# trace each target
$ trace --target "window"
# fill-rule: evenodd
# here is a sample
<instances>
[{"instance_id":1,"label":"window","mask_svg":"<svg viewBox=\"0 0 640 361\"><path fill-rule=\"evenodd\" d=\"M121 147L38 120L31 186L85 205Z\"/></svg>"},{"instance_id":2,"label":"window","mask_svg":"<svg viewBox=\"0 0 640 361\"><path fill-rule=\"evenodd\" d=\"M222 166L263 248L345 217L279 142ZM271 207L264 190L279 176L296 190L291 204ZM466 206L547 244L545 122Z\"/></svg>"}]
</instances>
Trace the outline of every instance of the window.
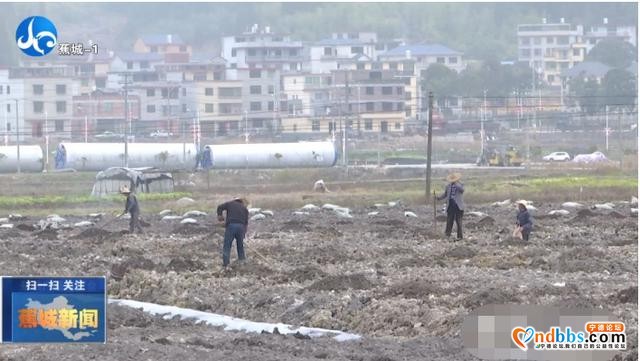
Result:
<instances>
[{"instance_id":1,"label":"window","mask_svg":"<svg viewBox=\"0 0 640 361\"><path fill-rule=\"evenodd\" d=\"M401 102L398 102L396 106L398 111L403 111L404 109L405 104Z\"/></svg>"},{"instance_id":2,"label":"window","mask_svg":"<svg viewBox=\"0 0 640 361\"><path fill-rule=\"evenodd\" d=\"M7 104L6 107L6 112L9 113L11 112L11 104Z\"/></svg>"},{"instance_id":3,"label":"window","mask_svg":"<svg viewBox=\"0 0 640 361\"><path fill-rule=\"evenodd\" d=\"M298 63L290 63L290 70L298 70Z\"/></svg>"},{"instance_id":4,"label":"window","mask_svg":"<svg viewBox=\"0 0 640 361\"><path fill-rule=\"evenodd\" d=\"M205 81L207 80L206 73L195 73L194 76L194 81Z\"/></svg>"},{"instance_id":5,"label":"window","mask_svg":"<svg viewBox=\"0 0 640 361\"><path fill-rule=\"evenodd\" d=\"M289 56L290 56L294 57L298 55L298 50L296 49L290 49L289 52Z\"/></svg>"},{"instance_id":6,"label":"window","mask_svg":"<svg viewBox=\"0 0 640 361\"><path fill-rule=\"evenodd\" d=\"M520 44L523 45L529 45L530 43L530 38L526 37L524 37L520 39Z\"/></svg>"},{"instance_id":7,"label":"window","mask_svg":"<svg viewBox=\"0 0 640 361\"><path fill-rule=\"evenodd\" d=\"M392 93L393 88L389 86L386 86L382 87L382 94L385 95L391 95Z\"/></svg>"},{"instance_id":8,"label":"window","mask_svg":"<svg viewBox=\"0 0 640 361\"><path fill-rule=\"evenodd\" d=\"M368 95L374 95L374 87L366 87L365 90L365 94Z\"/></svg>"},{"instance_id":9,"label":"window","mask_svg":"<svg viewBox=\"0 0 640 361\"><path fill-rule=\"evenodd\" d=\"M111 113L113 110L113 103L104 103L102 107L102 108L105 113Z\"/></svg>"},{"instance_id":10,"label":"window","mask_svg":"<svg viewBox=\"0 0 640 361\"><path fill-rule=\"evenodd\" d=\"M553 82L554 80L554 75L548 75L547 80L549 83Z\"/></svg>"},{"instance_id":11,"label":"window","mask_svg":"<svg viewBox=\"0 0 640 361\"><path fill-rule=\"evenodd\" d=\"M446 63L445 62L445 58L443 57L437 57L436 62L442 64Z\"/></svg>"},{"instance_id":12,"label":"window","mask_svg":"<svg viewBox=\"0 0 640 361\"><path fill-rule=\"evenodd\" d=\"M274 55L277 57L281 57L282 55L282 51L279 49L278 49L274 51Z\"/></svg>"},{"instance_id":13,"label":"window","mask_svg":"<svg viewBox=\"0 0 640 361\"><path fill-rule=\"evenodd\" d=\"M252 120L252 127L255 128L263 128L264 124L263 125L263 120L259 119L255 119L257 120Z\"/></svg>"},{"instance_id":14,"label":"window","mask_svg":"<svg viewBox=\"0 0 640 361\"><path fill-rule=\"evenodd\" d=\"M134 69L133 68L133 62L129 61L126 64L128 70Z\"/></svg>"},{"instance_id":15,"label":"window","mask_svg":"<svg viewBox=\"0 0 640 361\"><path fill-rule=\"evenodd\" d=\"M8 95L12 92L9 90L11 90L9 85L8 84L6 88L7 88L6 94Z\"/></svg>"},{"instance_id":16,"label":"window","mask_svg":"<svg viewBox=\"0 0 640 361\"><path fill-rule=\"evenodd\" d=\"M357 66L357 70L363 70L365 69L365 65L362 63L358 63Z\"/></svg>"},{"instance_id":17,"label":"window","mask_svg":"<svg viewBox=\"0 0 640 361\"><path fill-rule=\"evenodd\" d=\"M573 56L580 56L580 49L573 49Z\"/></svg>"},{"instance_id":18,"label":"window","mask_svg":"<svg viewBox=\"0 0 640 361\"><path fill-rule=\"evenodd\" d=\"M255 86L250 86L250 94L257 94L257 95L261 94L261 86L259 85L253 85Z\"/></svg>"},{"instance_id":19,"label":"window","mask_svg":"<svg viewBox=\"0 0 640 361\"><path fill-rule=\"evenodd\" d=\"M57 101L56 104L56 112L59 113L66 113L66 102L64 101Z\"/></svg>"},{"instance_id":20,"label":"window","mask_svg":"<svg viewBox=\"0 0 640 361\"><path fill-rule=\"evenodd\" d=\"M268 104L268 109L269 111L273 111L274 109L274 103L273 101L269 101Z\"/></svg>"},{"instance_id":21,"label":"window","mask_svg":"<svg viewBox=\"0 0 640 361\"><path fill-rule=\"evenodd\" d=\"M187 106L186 104L182 104L182 113L186 113L187 111Z\"/></svg>"},{"instance_id":22,"label":"window","mask_svg":"<svg viewBox=\"0 0 640 361\"><path fill-rule=\"evenodd\" d=\"M366 105L366 111L374 111L374 103L372 102L367 102Z\"/></svg>"},{"instance_id":23,"label":"window","mask_svg":"<svg viewBox=\"0 0 640 361\"><path fill-rule=\"evenodd\" d=\"M7 122L6 127L6 129L8 132L11 131L11 123L9 122Z\"/></svg>"},{"instance_id":24,"label":"window","mask_svg":"<svg viewBox=\"0 0 640 361\"><path fill-rule=\"evenodd\" d=\"M4 89L2 85L0 85L0 95L3 94L3 89Z\"/></svg>"},{"instance_id":25,"label":"window","mask_svg":"<svg viewBox=\"0 0 640 361\"><path fill-rule=\"evenodd\" d=\"M155 105L147 105L146 109L147 111L147 113L154 113L156 112L156 108Z\"/></svg>"},{"instance_id":26,"label":"window","mask_svg":"<svg viewBox=\"0 0 640 361\"><path fill-rule=\"evenodd\" d=\"M66 85L62 84L57 84L56 87L56 94L59 95L65 95L66 93Z\"/></svg>"},{"instance_id":27,"label":"window","mask_svg":"<svg viewBox=\"0 0 640 361\"><path fill-rule=\"evenodd\" d=\"M531 54L530 50L528 49L521 49L521 56L524 57L529 57Z\"/></svg>"},{"instance_id":28,"label":"window","mask_svg":"<svg viewBox=\"0 0 640 361\"><path fill-rule=\"evenodd\" d=\"M87 78L83 78L82 80L81 78L81 86L85 87L88 86L89 82ZM1 91L1 86L0 88L0 93Z\"/></svg>"},{"instance_id":29,"label":"window","mask_svg":"<svg viewBox=\"0 0 640 361\"><path fill-rule=\"evenodd\" d=\"M540 45L541 43L541 37L534 37L534 44L536 45Z\"/></svg>"},{"instance_id":30,"label":"window","mask_svg":"<svg viewBox=\"0 0 640 361\"><path fill-rule=\"evenodd\" d=\"M274 87L273 85L269 85L268 88L268 94L274 94Z\"/></svg>"},{"instance_id":31,"label":"window","mask_svg":"<svg viewBox=\"0 0 640 361\"><path fill-rule=\"evenodd\" d=\"M148 98L149 97L154 97L155 95L155 89L151 88L148 88L146 92Z\"/></svg>"},{"instance_id":32,"label":"window","mask_svg":"<svg viewBox=\"0 0 640 361\"><path fill-rule=\"evenodd\" d=\"M181 45L179 49L180 52L185 52L187 51L187 47L183 45Z\"/></svg>"},{"instance_id":33,"label":"window","mask_svg":"<svg viewBox=\"0 0 640 361\"><path fill-rule=\"evenodd\" d=\"M33 112L36 113L43 113L44 109L44 103L41 101L34 101L33 104Z\"/></svg>"},{"instance_id":34,"label":"window","mask_svg":"<svg viewBox=\"0 0 640 361\"><path fill-rule=\"evenodd\" d=\"M396 91L398 95L402 95L404 92L404 88L400 86L398 87L396 87Z\"/></svg>"},{"instance_id":35,"label":"window","mask_svg":"<svg viewBox=\"0 0 640 361\"><path fill-rule=\"evenodd\" d=\"M351 53L360 54L364 53L363 52L363 47L359 46L353 46L355 47L351 47Z\"/></svg>"},{"instance_id":36,"label":"window","mask_svg":"<svg viewBox=\"0 0 640 361\"><path fill-rule=\"evenodd\" d=\"M42 95L44 93L43 89L43 85L41 84L34 84L33 87L33 93L36 95Z\"/></svg>"},{"instance_id":37,"label":"window","mask_svg":"<svg viewBox=\"0 0 640 361\"><path fill-rule=\"evenodd\" d=\"M549 44L553 44L554 42L554 37L550 36L549 35L546 39L546 43Z\"/></svg>"},{"instance_id":38,"label":"window","mask_svg":"<svg viewBox=\"0 0 640 361\"><path fill-rule=\"evenodd\" d=\"M63 132L64 130L64 120L60 119L56 119L55 122L55 132Z\"/></svg>"},{"instance_id":39,"label":"window","mask_svg":"<svg viewBox=\"0 0 640 361\"><path fill-rule=\"evenodd\" d=\"M186 96L186 88L182 88L182 96Z\"/></svg>"},{"instance_id":40,"label":"window","mask_svg":"<svg viewBox=\"0 0 640 361\"><path fill-rule=\"evenodd\" d=\"M250 70L249 73L249 77L252 78L261 78L261 70Z\"/></svg>"},{"instance_id":41,"label":"window","mask_svg":"<svg viewBox=\"0 0 640 361\"><path fill-rule=\"evenodd\" d=\"M255 56L256 54L256 50L254 49L248 49L247 51L247 55L250 56Z\"/></svg>"},{"instance_id":42,"label":"window","mask_svg":"<svg viewBox=\"0 0 640 361\"><path fill-rule=\"evenodd\" d=\"M261 102L250 102L250 110L253 111L260 111L261 109Z\"/></svg>"},{"instance_id":43,"label":"window","mask_svg":"<svg viewBox=\"0 0 640 361\"><path fill-rule=\"evenodd\" d=\"M398 68L398 63L392 62L394 63L389 63L389 69L392 70L397 70Z\"/></svg>"},{"instance_id":44,"label":"window","mask_svg":"<svg viewBox=\"0 0 640 361\"><path fill-rule=\"evenodd\" d=\"M457 64L458 62L458 58L456 57L449 57L448 60L450 64Z\"/></svg>"},{"instance_id":45,"label":"window","mask_svg":"<svg viewBox=\"0 0 640 361\"><path fill-rule=\"evenodd\" d=\"M330 56L334 53L333 52L331 47L325 47L324 50L324 55L326 56Z\"/></svg>"},{"instance_id":46,"label":"window","mask_svg":"<svg viewBox=\"0 0 640 361\"><path fill-rule=\"evenodd\" d=\"M96 78L95 83L96 87L99 88L105 88L106 86L106 79L104 78Z\"/></svg>"},{"instance_id":47,"label":"window","mask_svg":"<svg viewBox=\"0 0 640 361\"><path fill-rule=\"evenodd\" d=\"M213 96L214 94L213 88L205 88L205 95L208 96Z\"/></svg>"},{"instance_id":48,"label":"window","mask_svg":"<svg viewBox=\"0 0 640 361\"><path fill-rule=\"evenodd\" d=\"M205 113L213 113L214 111L214 104L210 103L206 103L205 106Z\"/></svg>"},{"instance_id":49,"label":"window","mask_svg":"<svg viewBox=\"0 0 640 361\"><path fill-rule=\"evenodd\" d=\"M364 129L367 130L373 130L373 123L372 119L365 119L364 122Z\"/></svg>"},{"instance_id":50,"label":"window","mask_svg":"<svg viewBox=\"0 0 640 361\"><path fill-rule=\"evenodd\" d=\"M143 69L148 69L149 67L149 62L147 61L142 61L140 64L140 68Z\"/></svg>"},{"instance_id":51,"label":"window","mask_svg":"<svg viewBox=\"0 0 640 361\"><path fill-rule=\"evenodd\" d=\"M221 87L219 88L218 89L218 93L219 97L228 97L226 98L235 97L240 97L242 93L241 88L237 87L238 88L226 87Z\"/></svg>"},{"instance_id":52,"label":"window","mask_svg":"<svg viewBox=\"0 0 640 361\"><path fill-rule=\"evenodd\" d=\"M395 129L397 130L401 130L402 127L400 122L395 122Z\"/></svg>"},{"instance_id":53,"label":"window","mask_svg":"<svg viewBox=\"0 0 640 361\"><path fill-rule=\"evenodd\" d=\"M541 49L534 49L534 56L540 56L541 54Z\"/></svg>"},{"instance_id":54,"label":"window","mask_svg":"<svg viewBox=\"0 0 640 361\"><path fill-rule=\"evenodd\" d=\"M558 37L557 38L557 44L568 44L569 42L569 37L567 36L560 36Z\"/></svg>"},{"instance_id":55,"label":"window","mask_svg":"<svg viewBox=\"0 0 640 361\"><path fill-rule=\"evenodd\" d=\"M320 121L318 120L312 120L312 131L320 131Z\"/></svg>"},{"instance_id":56,"label":"window","mask_svg":"<svg viewBox=\"0 0 640 361\"><path fill-rule=\"evenodd\" d=\"M163 88L162 90L161 88L161 94L163 98L167 98L168 96L168 90L167 88Z\"/></svg>"},{"instance_id":57,"label":"window","mask_svg":"<svg viewBox=\"0 0 640 361\"><path fill-rule=\"evenodd\" d=\"M371 73L370 71L369 78L371 80L381 80L382 78L382 73L378 71L372 71Z\"/></svg>"},{"instance_id":58,"label":"window","mask_svg":"<svg viewBox=\"0 0 640 361\"><path fill-rule=\"evenodd\" d=\"M383 102L382 105L382 110L385 111L393 111L393 103L391 102Z\"/></svg>"}]
</instances>

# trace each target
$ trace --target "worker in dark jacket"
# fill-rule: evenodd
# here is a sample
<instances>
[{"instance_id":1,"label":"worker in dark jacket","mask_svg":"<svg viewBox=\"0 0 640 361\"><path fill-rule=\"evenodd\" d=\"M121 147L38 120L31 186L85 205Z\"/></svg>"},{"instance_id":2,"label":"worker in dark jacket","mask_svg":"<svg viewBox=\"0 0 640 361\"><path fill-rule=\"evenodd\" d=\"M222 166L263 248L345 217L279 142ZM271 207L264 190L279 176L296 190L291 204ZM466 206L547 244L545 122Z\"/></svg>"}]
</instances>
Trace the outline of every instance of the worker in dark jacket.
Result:
<instances>
[{"instance_id":1,"label":"worker in dark jacket","mask_svg":"<svg viewBox=\"0 0 640 361\"><path fill-rule=\"evenodd\" d=\"M518 203L518 207L517 220L516 226L519 227L518 231L522 236L522 240L527 241L529 240L529 236L533 226L533 222L531 217L525 204L523 203Z\"/></svg>"},{"instance_id":2,"label":"worker in dark jacket","mask_svg":"<svg viewBox=\"0 0 640 361\"><path fill-rule=\"evenodd\" d=\"M126 185L120 186L120 193L126 196L125 211L119 216L122 216L127 213L129 213L131 217L130 216L129 228L129 232L132 233L136 230L142 233L143 231L139 221L140 209L139 204L136 197L130 190Z\"/></svg>"},{"instance_id":3,"label":"worker in dark jacket","mask_svg":"<svg viewBox=\"0 0 640 361\"><path fill-rule=\"evenodd\" d=\"M240 198L235 198L234 200L221 204L217 208L217 216L219 222L225 222L226 231L225 231L223 249L223 267L227 267L229 265L231 248L233 240L235 239L237 248L238 260L244 260L245 256L243 242L247 230L249 214L247 207L246 208L247 200ZM226 211L226 220L223 215L223 211Z\"/></svg>"},{"instance_id":4,"label":"worker in dark jacket","mask_svg":"<svg viewBox=\"0 0 640 361\"><path fill-rule=\"evenodd\" d=\"M455 221L457 228L457 238L458 240L462 239L462 219L465 207L463 201L464 185L460 182L461 176L459 173L448 174L446 179L448 183L443 194L436 198L439 200L447 199L447 221L445 231L445 236L450 237L452 232L453 222Z\"/></svg>"}]
</instances>

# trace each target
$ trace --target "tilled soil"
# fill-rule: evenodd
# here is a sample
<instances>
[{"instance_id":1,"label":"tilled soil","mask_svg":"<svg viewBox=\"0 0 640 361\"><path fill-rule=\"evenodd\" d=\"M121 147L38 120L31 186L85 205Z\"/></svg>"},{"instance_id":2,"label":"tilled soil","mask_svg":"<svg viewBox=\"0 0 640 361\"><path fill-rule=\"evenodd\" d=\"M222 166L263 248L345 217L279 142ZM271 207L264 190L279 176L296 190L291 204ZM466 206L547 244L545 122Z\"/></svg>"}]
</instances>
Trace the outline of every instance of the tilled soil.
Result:
<instances>
[{"instance_id":1,"label":"tilled soil","mask_svg":"<svg viewBox=\"0 0 640 361\"><path fill-rule=\"evenodd\" d=\"M535 225L529 244L510 238L515 218L514 208L481 206L470 209L487 213L488 217L465 216L465 239L457 242L442 237L443 222L432 228L432 215L424 208L412 209L420 218L406 218L402 208L383 208L377 216L367 216L369 209L353 209L353 218L345 219L328 210L293 216L293 210L276 211L275 216L251 223L246 244L247 262L233 263L231 272L220 272L223 228L207 218L202 225L180 225L178 221L164 222L157 217L144 217L152 223L141 236L120 232L128 226L125 220L117 221L102 229L56 230L55 236L26 230L0 230L0 267L6 275L108 275L110 297L179 306L260 321L344 330L364 336L362 341L340 343L328 338L308 340L304 337L235 333L176 319L166 320L120 306L109 305L109 343L82 348L99 360L146 359L304 360L319 359L370 360L474 360L461 346L461 327L464 317L474 309L493 302L598 308L604 307L627 324L630 349L621 356L637 360L637 219L630 216L628 205L617 205L615 213L586 210L563 217L536 217L561 206L557 204L536 204ZM60 345L19 346L12 345L0 347L0 360L84 360L88 353L75 353Z\"/></svg>"}]
</instances>

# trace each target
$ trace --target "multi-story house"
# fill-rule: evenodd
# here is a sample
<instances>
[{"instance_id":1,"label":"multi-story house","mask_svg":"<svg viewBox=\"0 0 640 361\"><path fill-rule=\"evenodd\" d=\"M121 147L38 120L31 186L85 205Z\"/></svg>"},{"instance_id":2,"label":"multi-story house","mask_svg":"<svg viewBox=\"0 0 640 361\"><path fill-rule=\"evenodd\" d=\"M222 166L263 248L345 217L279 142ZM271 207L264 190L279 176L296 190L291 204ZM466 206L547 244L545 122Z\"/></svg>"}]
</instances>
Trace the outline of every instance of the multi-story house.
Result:
<instances>
[{"instance_id":1,"label":"multi-story house","mask_svg":"<svg viewBox=\"0 0 640 361\"><path fill-rule=\"evenodd\" d=\"M133 49L134 53L150 53L160 55L168 62L188 62L189 58L192 53L192 48L190 44L185 43L179 35L171 34L157 34L155 35L149 35L138 38L134 44Z\"/></svg>"},{"instance_id":2,"label":"multi-story house","mask_svg":"<svg viewBox=\"0 0 640 361\"><path fill-rule=\"evenodd\" d=\"M374 33L363 32L359 33L334 33L331 38L318 41L309 45L309 62L305 70L315 74L322 73L330 73L331 71L340 69L341 60L349 60L363 55L371 59L376 59L377 53L377 35Z\"/></svg>"},{"instance_id":3,"label":"multi-story house","mask_svg":"<svg viewBox=\"0 0 640 361\"><path fill-rule=\"evenodd\" d=\"M627 42L637 48L637 30L636 26L628 25L615 25L609 24L608 18L603 18L603 24L591 26L585 28L584 38L587 54L598 43L602 40L607 39L615 39Z\"/></svg>"},{"instance_id":4,"label":"multi-story house","mask_svg":"<svg viewBox=\"0 0 640 361\"><path fill-rule=\"evenodd\" d=\"M9 78L10 69L5 67L0 67L0 141L3 144L13 143L17 141L19 135L22 142L25 135L23 131L24 127L24 83L21 79Z\"/></svg>"},{"instance_id":5,"label":"multi-story house","mask_svg":"<svg viewBox=\"0 0 640 361\"><path fill-rule=\"evenodd\" d=\"M138 123L140 115L140 98L136 95L129 95L125 103L125 97L122 91L114 90L97 90L89 94L82 94L73 97L73 115L71 127L71 137L75 140L83 141L86 140L91 141L95 135L108 131L118 134L134 134L133 125ZM128 123L125 123L125 113L128 121Z\"/></svg>"},{"instance_id":6,"label":"multi-story house","mask_svg":"<svg viewBox=\"0 0 640 361\"><path fill-rule=\"evenodd\" d=\"M463 53L449 48L440 44L418 44L414 45L403 45L399 46L379 55L379 60L390 61L414 60L417 72L427 69L432 64L442 64L455 71L460 72L466 68L466 64L463 60Z\"/></svg>"},{"instance_id":7,"label":"multi-story house","mask_svg":"<svg viewBox=\"0 0 640 361\"><path fill-rule=\"evenodd\" d=\"M73 76L73 68L64 65L58 66L27 67L11 68L9 72L9 78L15 82L20 83L19 87L23 89L23 105L24 123L21 127L21 132L26 140L38 140L46 134L61 139L70 138L71 132L72 104L72 96L79 94L79 80Z\"/></svg>"},{"instance_id":8,"label":"multi-story house","mask_svg":"<svg viewBox=\"0 0 640 361\"><path fill-rule=\"evenodd\" d=\"M586 45L584 41L583 26L566 23L562 17L559 23L548 23L544 18L541 24L524 24L518 25L517 33L518 39L518 60L529 63L533 70L534 74L538 73L538 82L533 81L536 87L543 82L556 86L562 85L561 73L578 63L584 61L586 53Z\"/></svg>"}]
</instances>

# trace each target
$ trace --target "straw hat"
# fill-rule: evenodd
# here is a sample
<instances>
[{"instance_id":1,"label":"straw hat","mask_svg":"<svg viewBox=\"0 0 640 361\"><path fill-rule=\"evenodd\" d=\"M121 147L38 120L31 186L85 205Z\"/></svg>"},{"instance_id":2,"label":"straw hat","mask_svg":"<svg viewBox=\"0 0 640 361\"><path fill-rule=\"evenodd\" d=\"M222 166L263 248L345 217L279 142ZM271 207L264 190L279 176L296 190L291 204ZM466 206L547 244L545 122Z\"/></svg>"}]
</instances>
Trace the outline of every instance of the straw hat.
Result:
<instances>
[{"instance_id":1,"label":"straw hat","mask_svg":"<svg viewBox=\"0 0 640 361\"><path fill-rule=\"evenodd\" d=\"M246 198L242 197L234 197L235 202L236 201L240 201L241 202L246 206L248 205L248 200Z\"/></svg>"},{"instance_id":2,"label":"straw hat","mask_svg":"<svg viewBox=\"0 0 640 361\"><path fill-rule=\"evenodd\" d=\"M453 183L459 181L461 178L462 177L460 173L450 173L446 178L446 179L449 183Z\"/></svg>"},{"instance_id":3,"label":"straw hat","mask_svg":"<svg viewBox=\"0 0 640 361\"><path fill-rule=\"evenodd\" d=\"M128 186L126 185L122 185L119 190L120 193L123 194L127 194L131 193L131 192Z\"/></svg>"}]
</instances>

